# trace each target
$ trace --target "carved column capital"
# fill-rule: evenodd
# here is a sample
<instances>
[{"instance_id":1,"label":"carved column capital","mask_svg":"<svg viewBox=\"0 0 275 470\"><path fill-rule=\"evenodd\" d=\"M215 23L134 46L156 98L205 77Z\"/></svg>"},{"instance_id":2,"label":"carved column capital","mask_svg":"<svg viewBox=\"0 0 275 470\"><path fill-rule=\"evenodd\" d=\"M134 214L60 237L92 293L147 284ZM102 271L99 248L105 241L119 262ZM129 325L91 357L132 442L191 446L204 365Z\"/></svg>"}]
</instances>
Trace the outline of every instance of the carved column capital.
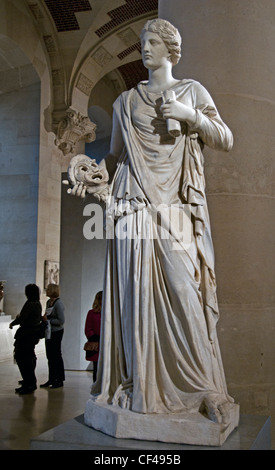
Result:
<instances>
[{"instance_id":1,"label":"carved column capital","mask_svg":"<svg viewBox=\"0 0 275 470\"><path fill-rule=\"evenodd\" d=\"M70 108L65 112L65 116L57 123L56 138L55 143L60 150L66 155L70 153L74 153L75 148L78 142L82 140L89 143L95 140L96 136L96 125L90 121L89 117L83 115L79 112L71 108Z\"/></svg>"}]
</instances>

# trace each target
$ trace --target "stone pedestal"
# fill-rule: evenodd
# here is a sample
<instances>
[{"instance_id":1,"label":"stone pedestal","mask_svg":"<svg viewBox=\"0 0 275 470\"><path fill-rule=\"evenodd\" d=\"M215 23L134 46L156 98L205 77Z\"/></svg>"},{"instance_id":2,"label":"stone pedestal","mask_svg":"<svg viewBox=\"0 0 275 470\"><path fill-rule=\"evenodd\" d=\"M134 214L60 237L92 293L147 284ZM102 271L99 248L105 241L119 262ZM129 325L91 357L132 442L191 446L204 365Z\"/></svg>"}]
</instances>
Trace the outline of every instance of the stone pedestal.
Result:
<instances>
[{"instance_id":1,"label":"stone pedestal","mask_svg":"<svg viewBox=\"0 0 275 470\"><path fill-rule=\"evenodd\" d=\"M221 446L230 434L239 425L239 405L232 404L229 413L229 420L227 425L223 424L215 423L199 413L192 414L188 413L156 414L143 414L137 413L114 406L96 403L92 398L87 401L84 417L85 424L110 436L120 439L133 439L147 441L157 441L162 442L194 445L217 446Z\"/></svg>"},{"instance_id":2,"label":"stone pedestal","mask_svg":"<svg viewBox=\"0 0 275 470\"><path fill-rule=\"evenodd\" d=\"M240 415L240 425L230 435L224 444L216 447L198 446L179 444L163 443L155 441L148 441L129 439L117 439L90 428L84 424L84 414L75 418L45 432L39 436L32 438L30 444L30 450L85 450L92 451L93 457L97 453L109 455L121 455L126 454L130 455L134 452L145 454L154 450L154 454L168 452L171 454L175 453L179 453L190 450L216 450L220 451L225 450L271 450L271 439L270 418L265 416L245 415Z\"/></svg>"}]
</instances>

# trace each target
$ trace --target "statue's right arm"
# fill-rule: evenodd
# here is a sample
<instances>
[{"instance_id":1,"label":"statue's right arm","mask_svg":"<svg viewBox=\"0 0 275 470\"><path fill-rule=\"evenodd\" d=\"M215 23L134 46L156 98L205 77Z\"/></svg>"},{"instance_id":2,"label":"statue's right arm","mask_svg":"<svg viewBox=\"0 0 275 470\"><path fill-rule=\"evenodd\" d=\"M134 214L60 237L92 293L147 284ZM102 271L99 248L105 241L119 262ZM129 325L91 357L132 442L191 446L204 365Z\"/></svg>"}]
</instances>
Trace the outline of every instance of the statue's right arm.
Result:
<instances>
[{"instance_id":1,"label":"statue's right arm","mask_svg":"<svg viewBox=\"0 0 275 470\"><path fill-rule=\"evenodd\" d=\"M124 146L123 141L120 123L115 111L114 109L111 140L109 153L102 159L98 165L86 155L77 155L71 159L70 165L68 169L68 180L63 180L64 184L73 186L67 190L68 194L84 198L87 192L89 193L93 193L95 197L104 200L108 192L108 187L114 175L117 165L118 160L122 152ZM99 180L97 181L90 178L91 174L93 175L96 170L96 166L107 170L107 173L105 172L107 179ZM91 161L94 168L90 168ZM99 182L102 181L103 185Z\"/></svg>"}]
</instances>

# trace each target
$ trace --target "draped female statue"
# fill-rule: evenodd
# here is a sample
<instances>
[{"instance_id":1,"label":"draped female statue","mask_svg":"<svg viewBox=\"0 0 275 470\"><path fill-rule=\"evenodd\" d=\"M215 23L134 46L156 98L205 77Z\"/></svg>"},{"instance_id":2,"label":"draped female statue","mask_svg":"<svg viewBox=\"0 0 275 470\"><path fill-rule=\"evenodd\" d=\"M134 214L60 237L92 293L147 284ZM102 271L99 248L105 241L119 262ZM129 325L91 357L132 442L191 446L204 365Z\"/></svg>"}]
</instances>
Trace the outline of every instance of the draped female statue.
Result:
<instances>
[{"instance_id":1,"label":"draped female statue","mask_svg":"<svg viewBox=\"0 0 275 470\"><path fill-rule=\"evenodd\" d=\"M148 80L140 82L136 87L121 94L114 103L112 136L109 154L98 164L103 176L98 181L106 181L107 171L110 184L99 185L95 190L95 185L77 177L79 164L84 175L87 169L83 155L72 160L69 170L69 178L72 185L71 194L82 196L90 192L107 201L106 218L114 224L114 237L108 238L103 298L101 344L97 380L92 389L92 399L99 404L105 404L143 414L200 413L216 423L226 423L233 400L228 394L216 330L219 315L216 294L216 281L214 265L214 256L205 191L202 149L206 145L214 149L229 151L233 143L232 133L221 118L210 95L200 83L191 79L178 80L173 77L172 68L179 60L181 53L181 38L177 29L166 20L156 19L146 22L141 34L142 60L149 73Z\"/></svg>"}]
</instances>

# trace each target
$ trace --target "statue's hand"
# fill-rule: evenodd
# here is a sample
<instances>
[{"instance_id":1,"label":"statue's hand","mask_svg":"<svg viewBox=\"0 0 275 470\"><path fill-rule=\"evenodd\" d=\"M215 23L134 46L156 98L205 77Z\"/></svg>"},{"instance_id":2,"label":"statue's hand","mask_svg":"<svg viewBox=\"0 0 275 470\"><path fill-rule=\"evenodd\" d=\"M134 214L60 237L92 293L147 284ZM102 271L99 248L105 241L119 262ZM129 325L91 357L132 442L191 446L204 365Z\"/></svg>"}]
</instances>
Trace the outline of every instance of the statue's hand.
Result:
<instances>
[{"instance_id":1,"label":"statue's hand","mask_svg":"<svg viewBox=\"0 0 275 470\"><path fill-rule=\"evenodd\" d=\"M175 99L169 98L161 105L160 109L165 119L174 119L180 121L187 122L188 125L193 125L196 120L196 112L193 108L182 103Z\"/></svg>"},{"instance_id":2,"label":"statue's hand","mask_svg":"<svg viewBox=\"0 0 275 470\"><path fill-rule=\"evenodd\" d=\"M73 187L68 189L67 192L68 194L79 197L84 198L86 194L87 188L81 181L80 183L76 183ZM61 182L65 185L69 185L71 183L67 180L64 180Z\"/></svg>"},{"instance_id":3,"label":"statue's hand","mask_svg":"<svg viewBox=\"0 0 275 470\"><path fill-rule=\"evenodd\" d=\"M102 202L107 203L107 200L110 194L110 186L108 185L100 192L94 192L93 195L96 199ZM89 192L89 191L90 190L86 191Z\"/></svg>"},{"instance_id":4,"label":"statue's hand","mask_svg":"<svg viewBox=\"0 0 275 470\"><path fill-rule=\"evenodd\" d=\"M84 198L87 193L92 194L99 200L105 201L109 193L108 190L108 184L109 176L107 170L103 167L99 167L95 160L92 159L85 155L77 155L71 159L68 171L68 180L63 180L63 184L70 185L72 186L67 191L68 194Z\"/></svg>"}]
</instances>

